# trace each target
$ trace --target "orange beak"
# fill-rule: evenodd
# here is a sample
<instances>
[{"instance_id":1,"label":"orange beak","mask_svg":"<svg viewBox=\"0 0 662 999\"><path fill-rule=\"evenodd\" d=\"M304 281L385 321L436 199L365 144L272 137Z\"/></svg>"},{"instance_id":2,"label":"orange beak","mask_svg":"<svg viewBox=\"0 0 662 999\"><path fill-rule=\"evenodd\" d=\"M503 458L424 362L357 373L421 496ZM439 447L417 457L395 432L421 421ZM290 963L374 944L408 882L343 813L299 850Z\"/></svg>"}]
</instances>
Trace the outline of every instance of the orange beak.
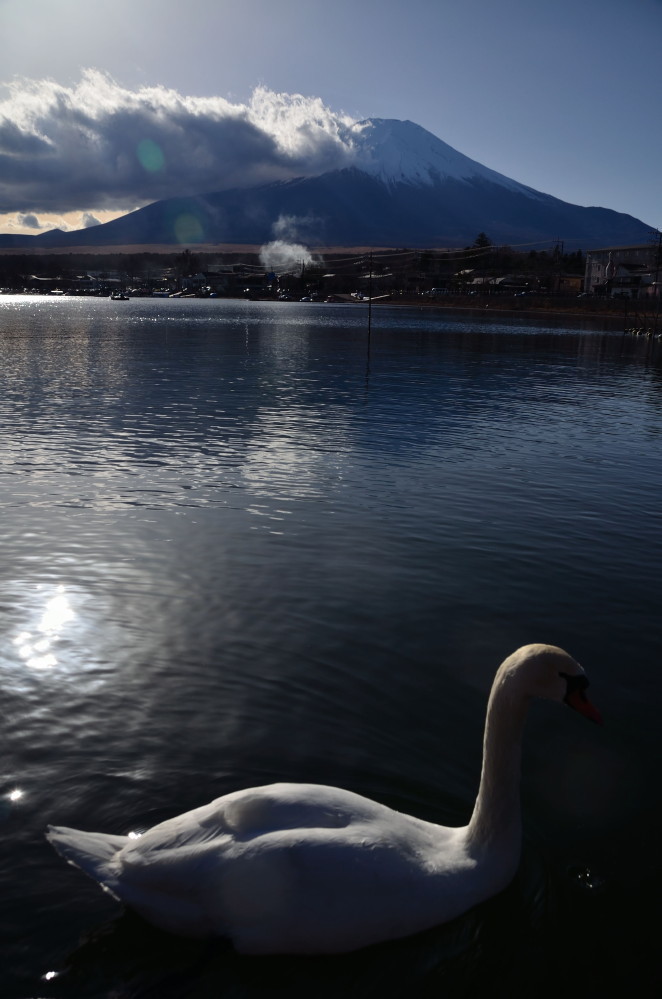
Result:
<instances>
[{"instance_id":1,"label":"orange beak","mask_svg":"<svg viewBox=\"0 0 662 999\"><path fill-rule=\"evenodd\" d=\"M588 699L583 690L572 690L565 699L565 702L572 708L577 711L585 717L599 725L604 725L603 720L600 712Z\"/></svg>"}]
</instances>

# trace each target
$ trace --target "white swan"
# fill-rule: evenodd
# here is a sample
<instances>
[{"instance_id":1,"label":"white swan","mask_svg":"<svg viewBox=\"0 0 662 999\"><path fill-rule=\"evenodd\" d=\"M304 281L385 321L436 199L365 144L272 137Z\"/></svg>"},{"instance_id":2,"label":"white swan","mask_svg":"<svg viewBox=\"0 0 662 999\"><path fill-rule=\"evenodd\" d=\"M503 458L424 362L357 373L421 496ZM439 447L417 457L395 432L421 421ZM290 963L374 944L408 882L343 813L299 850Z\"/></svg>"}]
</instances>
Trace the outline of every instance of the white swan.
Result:
<instances>
[{"instance_id":1,"label":"white swan","mask_svg":"<svg viewBox=\"0 0 662 999\"><path fill-rule=\"evenodd\" d=\"M598 723L601 718L584 693L588 682L580 665L560 648L529 644L507 658L497 672L488 704L479 792L469 825L457 828L444 827L400 813L357 794L333 787L303 784L277 784L238 791L157 825L137 839L49 826L48 839L63 857L96 879L102 886L158 927L184 936L228 936L242 953L339 953L412 934L449 920L503 889L516 873L520 851L519 775L521 738L528 704L533 695L564 702Z\"/></svg>"}]
</instances>

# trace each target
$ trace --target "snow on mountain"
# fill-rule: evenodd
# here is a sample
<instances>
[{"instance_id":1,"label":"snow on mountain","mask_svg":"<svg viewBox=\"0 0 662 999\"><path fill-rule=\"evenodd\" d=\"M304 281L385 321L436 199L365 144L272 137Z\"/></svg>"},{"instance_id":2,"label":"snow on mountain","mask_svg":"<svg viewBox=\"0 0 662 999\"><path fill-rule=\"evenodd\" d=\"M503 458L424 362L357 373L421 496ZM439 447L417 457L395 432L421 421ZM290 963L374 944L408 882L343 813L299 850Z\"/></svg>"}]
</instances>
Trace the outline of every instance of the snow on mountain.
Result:
<instances>
[{"instance_id":1,"label":"snow on mountain","mask_svg":"<svg viewBox=\"0 0 662 999\"><path fill-rule=\"evenodd\" d=\"M469 181L480 178L533 198L541 197L536 191L484 166L459 152L422 127L412 122L392 119L368 119L357 123L349 129L349 135L355 146L357 167L389 185L403 183L431 185L442 180L448 179Z\"/></svg>"}]
</instances>

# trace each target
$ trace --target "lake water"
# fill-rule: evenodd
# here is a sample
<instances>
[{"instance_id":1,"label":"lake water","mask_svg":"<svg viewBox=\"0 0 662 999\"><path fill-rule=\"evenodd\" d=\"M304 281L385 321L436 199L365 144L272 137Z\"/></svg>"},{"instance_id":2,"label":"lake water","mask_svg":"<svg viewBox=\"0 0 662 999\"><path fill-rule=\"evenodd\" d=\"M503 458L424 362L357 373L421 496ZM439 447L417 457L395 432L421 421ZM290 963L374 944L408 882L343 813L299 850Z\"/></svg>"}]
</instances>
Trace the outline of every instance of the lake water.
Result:
<instances>
[{"instance_id":1,"label":"lake water","mask_svg":"<svg viewBox=\"0 0 662 999\"><path fill-rule=\"evenodd\" d=\"M654 994L659 986L659 654L662 451L662 344L588 321L386 307L375 309L368 340L365 307L219 301L57 299L0 297L2 588L0 820L1 995L7 999L49 997L468 996ZM582 661L607 724L601 729L554 705L536 703L527 728L523 774L524 852L520 873L508 891L450 925L398 943L334 959L239 959L229 948L175 940L146 927L58 857L42 838L47 822L119 833L142 829L231 790L281 779L336 783L442 824L466 823L476 794L486 696L498 662L530 640L560 644Z\"/></svg>"}]
</instances>

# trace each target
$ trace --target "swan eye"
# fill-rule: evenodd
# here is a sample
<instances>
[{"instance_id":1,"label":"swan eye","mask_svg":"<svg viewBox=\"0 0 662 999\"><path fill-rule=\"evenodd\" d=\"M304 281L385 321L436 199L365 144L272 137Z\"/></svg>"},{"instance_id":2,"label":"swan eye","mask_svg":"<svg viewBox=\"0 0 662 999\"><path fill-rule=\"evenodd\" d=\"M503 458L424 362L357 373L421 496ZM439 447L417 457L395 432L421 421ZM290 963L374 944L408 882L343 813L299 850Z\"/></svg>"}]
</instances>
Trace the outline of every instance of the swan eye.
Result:
<instances>
[{"instance_id":1,"label":"swan eye","mask_svg":"<svg viewBox=\"0 0 662 999\"><path fill-rule=\"evenodd\" d=\"M569 698L574 694L578 695L583 701L587 700L585 692L589 685L589 681L584 674L572 675L560 672L558 675L566 680L566 694L564 698L565 703L569 703Z\"/></svg>"}]
</instances>

